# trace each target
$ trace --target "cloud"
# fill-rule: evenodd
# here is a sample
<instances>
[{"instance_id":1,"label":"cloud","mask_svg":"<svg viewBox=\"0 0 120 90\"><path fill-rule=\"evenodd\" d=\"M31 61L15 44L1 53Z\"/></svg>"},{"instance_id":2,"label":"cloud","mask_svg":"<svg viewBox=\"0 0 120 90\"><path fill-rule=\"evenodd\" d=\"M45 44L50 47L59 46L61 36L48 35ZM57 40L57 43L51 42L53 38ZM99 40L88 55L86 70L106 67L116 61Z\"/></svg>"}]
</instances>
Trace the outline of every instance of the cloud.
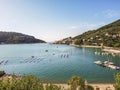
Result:
<instances>
[{"instance_id":1,"label":"cloud","mask_svg":"<svg viewBox=\"0 0 120 90\"><path fill-rule=\"evenodd\" d=\"M69 26L68 29L77 29L79 27L77 26L73 25L75 26Z\"/></svg>"},{"instance_id":2,"label":"cloud","mask_svg":"<svg viewBox=\"0 0 120 90\"><path fill-rule=\"evenodd\" d=\"M98 17L113 18L119 18L120 16L120 11L116 10L106 9L108 10L103 11L99 13L97 13L93 16Z\"/></svg>"}]
</instances>

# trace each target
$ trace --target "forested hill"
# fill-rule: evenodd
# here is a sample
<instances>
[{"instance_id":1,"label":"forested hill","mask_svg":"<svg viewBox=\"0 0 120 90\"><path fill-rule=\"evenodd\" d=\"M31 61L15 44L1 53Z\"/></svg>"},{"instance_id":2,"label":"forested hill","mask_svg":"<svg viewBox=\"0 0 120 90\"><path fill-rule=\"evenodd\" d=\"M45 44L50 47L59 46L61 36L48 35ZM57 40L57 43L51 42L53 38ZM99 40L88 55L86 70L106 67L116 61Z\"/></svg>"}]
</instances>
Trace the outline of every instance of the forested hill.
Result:
<instances>
[{"instance_id":1,"label":"forested hill","mask_svg":"<svg viewBox=\"0 0 120 90\"><path fill-rule=\"evenodd\" d=\"M44 43L45 41L38 39L37 39L34 37L29 35L21 34L23 33L11 32L4 32L0 31L0 44L14 44L27 43Z\"/></svg>"},{"instance_id":2,"label":"forested hill","mask_svg":"<svg viewBox=\"0 0 120 90\"><path fill-rule=\"evenodd\" d=\"M63 41L64 40L59 41L59 43L64 43L62 42L69 44L84 45L89 45L100 46L102 45L112 47L120 47L120 20L118 20L114 22L104 26L96 30L91 30L84 33L75 37L71 38L71 39L69 38Z\"/></svg>"}]
</instances>

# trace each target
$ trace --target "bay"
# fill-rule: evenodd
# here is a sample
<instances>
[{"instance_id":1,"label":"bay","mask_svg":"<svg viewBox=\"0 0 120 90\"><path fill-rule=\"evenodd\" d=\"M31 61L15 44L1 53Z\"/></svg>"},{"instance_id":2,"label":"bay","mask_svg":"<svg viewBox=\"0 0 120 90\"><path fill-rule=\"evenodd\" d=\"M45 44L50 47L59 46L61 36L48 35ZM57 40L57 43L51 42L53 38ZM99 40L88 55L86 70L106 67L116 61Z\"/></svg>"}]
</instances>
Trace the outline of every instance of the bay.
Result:
<instances>
[{"instance_id":1,"label":"bay","mask_svg":"<svg viewBox=\"0 0 120 90\"><path fill-rule=\"evenodd\" d=\"M68 80L73 76L80 76L87 80L88 82L93 83L113 83L114 81L114 75L120 70L114 70L102 67L99 66L93 63L93 62L97 60L106 61L108 57L108 55L96 55L95 52L102 52L101 49L93 48L79 48L68 45L62 45L52 44L46 43L48 44L16 44L0 45L0 62L1 62L0 66L0 70L4 70L6 72L10 74L25 75L31 74L36 76L40 78L45 82L64 83ZM110 55L109 57L110 61L114 62L116 65L120 66L120 56L114 56Z\"/></svg>"}]
</instances>

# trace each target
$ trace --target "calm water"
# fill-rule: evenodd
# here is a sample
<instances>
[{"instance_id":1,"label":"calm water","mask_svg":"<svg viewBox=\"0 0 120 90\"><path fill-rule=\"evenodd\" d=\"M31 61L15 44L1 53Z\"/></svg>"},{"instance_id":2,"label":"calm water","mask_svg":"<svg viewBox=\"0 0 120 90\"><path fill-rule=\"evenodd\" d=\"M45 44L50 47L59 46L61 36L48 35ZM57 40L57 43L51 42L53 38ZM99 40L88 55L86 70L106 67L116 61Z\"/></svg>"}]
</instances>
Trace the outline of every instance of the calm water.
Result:
<instances>
[{"instance_id":1,"label":"calm water","mask_svg":"<svg viewBox=\"0 0 120 90\"><path fill-rule=\"evenodd\" d=\"M67 81L70 77L75 75L80 76L87 80L89 82L96 82L100 83L104 82L105 83L109 82L110 83L114 82L114 74L118 72L120 71L118 71L109 69L98 66L93 63L94 61L99 60L103 61L107 60L107 55L96 55L93 53L97 51L100 52L102 51L100 49L92 48L77 48L72 46L64 45L43 44L17 44L15 45L0 45L0 70L4 70L8 73L12 74L13 73L20 75L27 74L31 74L36 76L39 77L46 82L48 81L52 82L63 83ZM120 56L110 56L110 60L112 61L119 66L120 66Z\"/></svg>"}]
</instances>

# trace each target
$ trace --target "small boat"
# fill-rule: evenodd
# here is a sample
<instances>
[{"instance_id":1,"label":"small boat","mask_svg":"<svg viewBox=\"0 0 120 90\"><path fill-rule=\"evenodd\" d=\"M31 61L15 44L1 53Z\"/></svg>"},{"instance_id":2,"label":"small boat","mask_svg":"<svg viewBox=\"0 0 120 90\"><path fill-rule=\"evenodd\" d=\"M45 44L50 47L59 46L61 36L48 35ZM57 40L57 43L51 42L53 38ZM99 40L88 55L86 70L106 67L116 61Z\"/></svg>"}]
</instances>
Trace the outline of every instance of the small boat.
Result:
<instances>
[{"instance_id":1,"label":"small boat","mask_svg":"<svg viewBox=\"0 0 120 90\"><path fill-rule=\"evenodd\" d=\"M101 66L109 68L115 70L120 70L120 67L115 65L113 62L105 61L106 62L96 61L94 63Z\"/></svg>"},{"instance_id":2,"label":"small boat","mask_svg":"<svg viewBox=\"0 0 120 90\"><path fill-rule=\"evenodd\" d=\"M100 55L100 52L97 52L96 50L95 55Z\"/></svg>"},{"instance_id":3,"label":"small boat","mask_svg":"<svg viewBox=\"0 0 120 90\"><path fill-rule=\"evenodd\" d=\"M5 65L9 62L7 61L9 60L5 61L4 65Z\"/></svg>"},{"instance_id":4,"label":"small boat","mask_svg":"<svg viewBox=\"0 0 120 90\"><path fill-rule=\"evenodd\" d=\"M109 61L105 61L104 64L107 64L114 65L114 63Z\"/></svg>"},{"instance_id":5,"label":"small boat","mask_svg":"<svg viewBox=\"0 0 120 90\"><path fill-rule=\"evenodd\" d=\"M120 68L120 67L113 65L108 65L108 68L110 68L114 70L119 70Z\"/></svg>"},{"instance_id":6,"label":"small boat","mask_svg":"<svg viewBox=\"0 0 120 90\"><path fill-rule=\"evenodd\" d=\"M1 64L5 61L4 60L0 62L0 64Z\"/></svg>"},{"instance_id":7,"label":"small boat","mask_svg":"<svg viewBox=\"0 0 120 90\"><path fill-rule=\"evenodd\" d=\"M48 52L48 50L45 50L45 52Z\"/></svg>"},{"instance_id":8,"label":"small boat","mask_svg":"<svg viewBox=\"0 0 120 90\"><path fill-rule=\"evenodd\" d=\"M34 56L31 56L31 58L34 58Z\"/></svg>"},{"instance_id":9,"label":"small boat","mask_svg":"<svg viewBox=\"0 0 120 90\"><path fill-rule=\"evenodd\" d=\"M102 65L103 63L100 61L95 61L94 63L98 65Z\"/></svg>"},{"instance_id":10,"label":"small boat","mask_svg":"<svg viewBox=\"0 0 120 90\"><path fill-rule=\"evenodd\" d=\"M110 65L114 65L114 63L110 61L110 56L108 56L106 61L103 62L106 67L108 67Z\"/></svg>"}]
</instances>

